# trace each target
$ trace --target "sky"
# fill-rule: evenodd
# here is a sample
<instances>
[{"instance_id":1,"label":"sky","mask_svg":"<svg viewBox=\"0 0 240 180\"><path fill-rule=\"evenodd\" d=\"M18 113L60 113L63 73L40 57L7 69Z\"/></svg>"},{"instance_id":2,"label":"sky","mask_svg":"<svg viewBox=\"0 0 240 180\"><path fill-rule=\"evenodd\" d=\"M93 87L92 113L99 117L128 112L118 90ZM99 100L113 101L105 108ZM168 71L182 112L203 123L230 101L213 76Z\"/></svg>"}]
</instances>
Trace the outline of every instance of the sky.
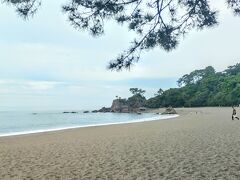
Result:
<instances>
[{"instance_id":1,"label":"sky","mask_svg":"<svg viewBox=\"0 0 240 180\"><path fill-rule=\"evenodd\" d=\"M240 26L240 17L235 17L225 5L223 0L214 3L212 6L220 10L219 19L220 24L217 27L201 31L193 31L185 37L180 43L177 49L169 53L157 48L143 53L140 61L129 71L113 72L106 69L108 62L129 46L129 42L136 36L133 32L129 32L126 27L117 25L113 22L106 23L105 34L98 38L91 37L88 32L78 31L71 26L66 17L61 10L61 6L68 0L50 1L43 0L42 5L35 16L26 21L19 17L15 11L14 7L0 3L0 110L75 110L80 110L97 109L104 106L110 106L113 99L117 95L123 98L130 96L129 88L134 87L142 88L147 91L146 97L151 97L160 88L165 89L177 87L176 81L179 77L196 69L200 69L212 65L217 71L221 71L232 65L237 64L240 60L239 47L240 38L239 34Z\"/></svg>"}]
</instances>

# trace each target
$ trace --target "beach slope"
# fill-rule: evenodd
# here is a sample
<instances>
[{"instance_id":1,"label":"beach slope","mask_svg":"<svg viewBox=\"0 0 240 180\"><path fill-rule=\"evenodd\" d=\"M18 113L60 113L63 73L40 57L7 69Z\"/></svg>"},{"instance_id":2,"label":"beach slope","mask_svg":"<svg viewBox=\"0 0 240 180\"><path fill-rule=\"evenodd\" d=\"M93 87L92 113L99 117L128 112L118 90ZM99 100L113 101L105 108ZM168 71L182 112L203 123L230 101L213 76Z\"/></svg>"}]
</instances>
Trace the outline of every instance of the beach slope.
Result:
<instances>
[{"instance_id":1,"label":"beach slope","mask_svg":"<svg viewBox=\"0 0 240 180\"><path fill-rule=\"evenodd\" d=\"M6 137L0 138L0 179L77 179L187 179L240 179L240 121L231 121L231 108L183 108L181 109L176 109L180 116L176 118L166 120L126 124L84 128L52 132Z\"/></svg>"}]
</instances>

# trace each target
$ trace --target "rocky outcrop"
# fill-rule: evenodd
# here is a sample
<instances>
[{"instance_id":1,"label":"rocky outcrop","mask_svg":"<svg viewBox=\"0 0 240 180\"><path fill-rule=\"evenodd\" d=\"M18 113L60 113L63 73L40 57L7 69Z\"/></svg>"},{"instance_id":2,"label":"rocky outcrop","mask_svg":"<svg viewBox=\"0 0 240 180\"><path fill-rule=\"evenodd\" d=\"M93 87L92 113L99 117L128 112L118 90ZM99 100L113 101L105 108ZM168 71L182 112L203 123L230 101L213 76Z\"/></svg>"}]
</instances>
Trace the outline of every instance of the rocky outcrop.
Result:
<instances>
[{"instance_id":1,"label":"rocky outcrop","mask_svg":"<svg viewBox=\"0 0 240 180\"><path fill-rule=\"evenodd\" d=\"M113 112L121 112L128 113L129 111L129 105L127 104L127 100L125 99L117 99L113 100L111 108L112 113Z\"/></svg>"},{"instance_id":2,"label":"rocky outcrop","mask_svg":"<svg viewBox=\"0 0 240 180\"><path fill-rule=\"evenodd\" d=\"M113 100L111 108L111 112L125 113L134 112L142 112L146 111L146 109L143 105L142 99L137 97L137 96L135 97L127 100L125 99L117 99Z\"/></svg>"},{"instance_id":3,"label":"rocky outcrop","mask_svg":"<svg viewBox=\"0 0 240 180\"><path fill-rule=\"evenodd\" d=\"M72 114L79 113L75 111L69 112L70 111L65 111L61 113L65 114L72 113Z\"/></svg>"},{"instance_id":4,"label":"rocky outcrop","mask_svg":"<svg viewBox=\"0 0 240 180\"><path fill-rule=\"evenodd\" d=\"M145 107L141 107L137 109L139 110L137 111L139 111L143 112L147 110Z\"/></svg>"},{"instance_id":5,"label":"rocky outcrop","mask_svg":"<svg viewBox=\"0 0 240 180\"><path fill-rule=\"evenodd\" d=\"M111 108L108 108L104 107L99 110L97 111L100 112L104 112L102 113L111 112Z\"/></svg>"},{"instance_id":6,"label":"rocky outcrop","mask_svg":"<svg viewBox=\"0 0 240 180\"><path fill-rule=\"evenodd\" d=\"M145 104L146 100L146 98L139 94L135 94L137 95L133 95L132 97L128 98L127 103L131 112L135 112L140 110L140 108L143 108Z\"/></svg>"},{"instance_id":7,"label":"rocky outcrop","mask_svg":"<svg viewBox=\"0 0 240 180\"><path fill-rule=\"evenodd\" d=\"M92 111L93 113L102 112L109 112L124 113L128 113L133 112L137 113L138 112L142 112L146 111L146 108L143 106L144 102L143 104L144 99L137 97L139 96L133 96L135 97L127 100L125 99L117 99L113 100L111 107L112 108L108 108L104 107L99 110L96 110Z\"/></svg>"},{"instance_id":8,"label":"rocky outcrop","mask_svg":"<svg viewBox=\"0 0 240 180\"><path fill-rule=\"evenodd\" d=\"M175 109L170 106L171 107L166 108L166 110L161 114L177 114L177 111L176 113Z\"/></svg>"}]
</instances>

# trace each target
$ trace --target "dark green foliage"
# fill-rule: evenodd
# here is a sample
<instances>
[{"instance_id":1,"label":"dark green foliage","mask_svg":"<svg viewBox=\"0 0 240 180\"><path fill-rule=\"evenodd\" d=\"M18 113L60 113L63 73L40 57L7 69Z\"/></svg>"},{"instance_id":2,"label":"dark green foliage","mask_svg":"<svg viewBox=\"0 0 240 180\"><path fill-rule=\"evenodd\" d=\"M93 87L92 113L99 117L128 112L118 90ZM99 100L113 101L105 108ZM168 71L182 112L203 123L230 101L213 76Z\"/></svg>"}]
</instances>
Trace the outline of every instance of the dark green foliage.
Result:
<instances>
[{"instance_id":1,"label":"dark green foliage","mask_svg":"<svg viewBox=\"0 0 240 180\"><path fill-rule=\"evenodd\" d=\"M237 64L233 66L229 66L228 69L227 69L223 72L227 74L225 75L236 75L240 73L240 63L237 63Z\"/></svg>"},{"instance_id":2,"label":"dark green foliage","mask_svg":"<svg viewBox=\"0 0 240 180\"><path fill-rule=\"evenodd\" d=\"M217 19L217 11L211 8L208 0L126 0L69 0L69 3L63 6L63 12L67 14L70 22L75 28L82 30L86 30L94 36L98 36L104 34L104 21L113 20L120 24L127 24L129 29L130 30L136 32L139 36L132 42L130 47L109 63L108 68L114 70L120 70L124 68L130 68L131 65L139 60L142 51L148 50L157 47L161 48L166 51L170 51L176 48L180 40L183 36L194 28L200 30L218 24ZM34 14L41 3L41 0L3 0L3 2L7 2L12 4L17 7L17 12L24 17L27 17ZM226 0L229 7L233 10L236 15L240 15L240 0ZM184 77L182 83L192 83L193 79L188 82L188 77Z\"/></svg>"},{"instance_id":3,"label":"dark green foliage","mask_svg":"<svg viewBox=\"0 0 240 180\"><path fill-rule=\"evenodd\" d=\"M134 95L142 95L147 91L137 88L130 88L129 91Z\"/></svg>"},{"instance_id":4,"label":"dark green foliage","mask_svg":"<svg viewBox=\"0 0 240 180\"><path fill-rule=\"evenodd\" d=\"M134 95L130 97L129 97L127 101L127 103L129 106L130 107L134 109L134 108L138 108L144 106L146 102L146 98L142 95L147 91L137 88L130 88L129 91Z\"/></svg>"},{"instance_id":5,"label":"dark green foliage","mask_svg":"<svg viewBox=\"0 0 240 180\"><path fill-rule=\"evenodd\" d=\"M157 92L157 94L155 94L155 96L162 95L164 91L162 91L164 90L160 88Z\"/></svg>"},{"instance_id":6,"label":"dark green foliage","mask_svg":"<svg viewBox=\"0 0 240 180\"><path fill-rule=\"evenodd\" d=\"M177 82L179 86L187 85L192 84L193 84L198 81L205 77L212 75L216 74L215 73L215 71L213 67L209 66L204 69L198 70L196 70L194 71L189 74L187 74L180 78Z\"/></svg>"},{"instance_id":7,"label":"dark green foliage","mask_svg":"<svg viewBox=\"0 0 240 180\"><path fill-rule=\"evenodd\" d=\"M143 95L139 94L137 94L133 95L134 96L128 98L127 102L129 106L130 107L134 109L135 108L137 108L145 106L146 100L146 99Z\"/></svg>"},{"instance_id":8,"label":"dark green foliage","mask_svg":"<svg viewBox=\"0 0 240 180\"><path fill-rule=\"evenodd\" d=\"M176 107L188 107L211 106L225 106L240 105L240 65L239 63L233 66L229 66L225 71L216 73L213 67L210 66L204 69L194 71L189 74L184 75L183 77L178 80L178 83L182 86L179 88L170 89L165 91L161 94L147 100L146 106L152 108L165 107L170 105Z\"/></svg>"},{"instance_id":9,"label":"dark green foliage","mask_svg":"<svg viewBox=\"0 0 240 180\"><path fill-rule=\"evenodd\" d=\"M30 16L32 16L36 13L37 9L41 6L41 0L3 0L3 2L6 2L10 4L13 4L16 8L17 13L25 19Z\"/></svg>"},{"instance_id":10,"label":"dark green foliage","mask_svg":"<svg viewBox=\"0 0 240 180\"><path fill-rule=\"evenodd\" d=\"M236 15L240 15L240 0L227 0L228 6L232 9L233 9L234 14Z\"/></svg>"}]
</instances>

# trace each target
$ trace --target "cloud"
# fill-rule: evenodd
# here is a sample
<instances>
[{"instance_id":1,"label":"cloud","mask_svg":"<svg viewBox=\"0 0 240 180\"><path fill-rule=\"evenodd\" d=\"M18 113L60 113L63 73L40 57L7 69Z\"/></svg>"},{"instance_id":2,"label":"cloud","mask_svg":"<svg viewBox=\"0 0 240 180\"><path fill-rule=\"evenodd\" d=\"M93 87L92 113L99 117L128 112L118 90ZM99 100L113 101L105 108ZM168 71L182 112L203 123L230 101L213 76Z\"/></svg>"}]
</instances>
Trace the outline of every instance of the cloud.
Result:
<instances>
[{"instance_id":1,"label":"cloud","mask_svg":"<svg viewBox=\"0 0 240 180\"><path fill-rule=\"evenodd\" d=\"M50 82L44 81L36 82L34 81L30 82L32 81L26 83L27 88L29 88L35 90L42 90L40 91L45 90L49 90L55 88L57 84L58 85L62 83L56 82Z\"/></svg>"},{"instance_id":2,"label":"cloud","mask_svg":"<svg viewBox=\"0 0 240 180\"><path fill-rule=\"evenodd\" d=\"M0 43L0 47L4 52L0 55L0 59L4 59L4 61L0 67L0 77L4 78L16 78L40 80L74 81L85 80L120 80L137 78L148 77L165 77L169 75L164 72L168 70L159 72L158 74L154 74L145 67L145 65L141 66L141 64L134 66L130 71L124 70L120 72L111 71L106 68L108 61L105 56L109 54L108 50L103 51L95 50L94 49L95 53L92 53L92 49L84 50L77 48L72 48L49 44L27 43L14 43L6 44ZM10 49L15 53L9 54L9 49Z\"/></svg>"},{"instance_id":3,"label":"cloud","mask_svg":"<svg viewBox=\"0 0 240 180\"><path fill-rule=\"evenodd\" d=\"M10 94L11 92L18 93L23 92L38 91L46 91L51 90L57 87L58 86L65 84L61 82L47 81L34 81L30 80L12 79L0 79L0 86L1 90L5 90L0 92L8 92L8 90Z\"/></svg>"},{"instance_id":4,"label":"cloud","mask_svg":"<svg viewBox=\"0 0 240 180\"><path fill-rule=\"evenodd\" d=\"M1 25L0 32L2 36L0 40L0 95L1 99L0 103L0 107L16 109L21 107L30 108L74 108L108 106L116 94L126 98L131 94L127 91L131 87L138 87L147 90L148 97L154 94L159 87L165 89L176 86L176 81L179 77L196 69L202 68L211 65L219 72L228 66L239 62L239 35L240 23L239 19L233 16L231 12L227 7L224 0L220 1L210 0L215 8L221 10L219 17L221 23L218 27L201 31L193 31L186 36L180 43L177 49L169 53L164 52L162 49L155 49L144 53L138 63L132 67L131 71L111 72L106 69L108 62L129 46L129 42L136 36L125 27L121 27L111 22L106 24L106 32L104 36L97 39L93 38L85 32L75 30L69 24L59 9L54 7L59 6L65 1L50 1L45 3L32 20L24 21L18 17L12 8L4 5L0 7L0 21Z\"/></svg>"}]
</instances>

